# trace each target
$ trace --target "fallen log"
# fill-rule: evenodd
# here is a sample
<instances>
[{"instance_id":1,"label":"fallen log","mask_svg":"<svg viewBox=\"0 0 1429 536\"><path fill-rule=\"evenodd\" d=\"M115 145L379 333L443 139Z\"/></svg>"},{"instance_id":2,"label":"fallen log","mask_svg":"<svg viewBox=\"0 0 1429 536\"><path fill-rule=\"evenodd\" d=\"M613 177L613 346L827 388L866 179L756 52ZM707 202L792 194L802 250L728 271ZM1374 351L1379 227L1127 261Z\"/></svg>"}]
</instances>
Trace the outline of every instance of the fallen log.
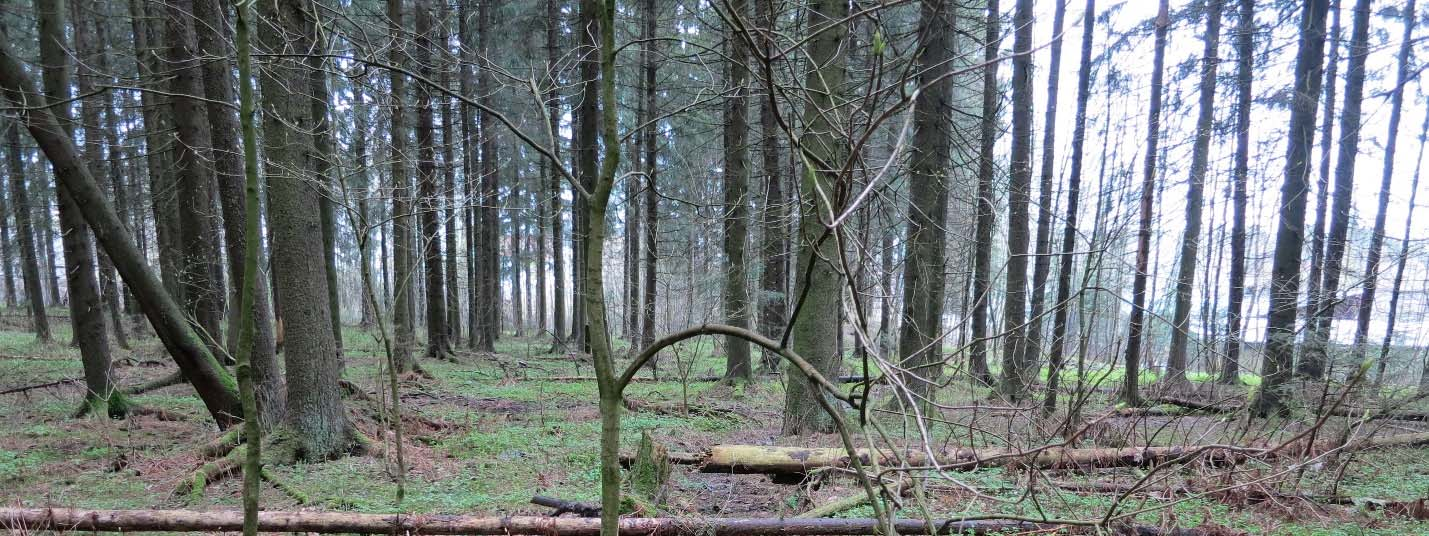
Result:
<instances>
[{"instance_id":1,"label":"fallen log","mask_svg":"<svg viewBox=\"0 0 1429 536\"><path fill-rule=\"evenodd\" d=\"M1425 422L1429 420L1429 412L1398 410L1385 411L1374 408L1337 406L1329 409L1329 414L1334 416L1358 418L1368 415L1368 420L1395 420ZM1243 408L1242 404L1228 405L1204 401L1168 396L1162 396L1151 399L1153 403L1176 406L1197 412L1220 414L1234 413L1239 411Z\"/></svg>"},{"instance_id":2,"label":"fallen log","mask_svg":"<svg viewBox=\"0 0 1429 536\"><path fill-rule=\"evenodd\" d=\"M595 518L600 516L601 506L574 501L570 501L539 495L534 495L530 501L533 504L553 508L554 512L550 514L553 518L568 512L577 514L579 517L590 518Z\"/></svg>"},{"instance_id":3,"label":"fallen log","mask_svg":"<svg viewBox=\"0 0 1429 536\"><path fill-rule=\"evenodd\" d=\"M1239 464L1251 459L1268 461L1299 450L1221 445L1175 446L1112 448L1079 448L1009 449L1005 448L947 449L935 452L932 461L923 450L906 450L901 457L909 466L922 467L937 465L947 470L969 470L982 467L1015 466L1043 469L1075 469L1154 466L1170 462L1197 459L1216 465ZM848 452L840 448L811 448L745 445L716 445L709 450L700 467L701 472L749 474L797 474L823 468L845 468L850 466ZM1346 451L1410 447L1429 445L1429 432L1362 438L1342 447L1337 442L1320 442L1313 451L1323 452L1341 448ZM879 450L876 461L885 465L895 463L898 458L890 450ZM872 451L860 448L856 453L864 466L875 461Z\"/></svg>"},{"instance_id":4,"label":"fallen log","mask_svg":"<svg viewBox=\"0 0 1429 536\"><path fill-rule=\"evenodd\" d=\"M516 517L488 517L445 515L365 514L346 512L264 511L258 513L258 531L263 532L307 532L326 533L464 535L599 536L600 520L596 518ZM237 531L242 529L242 512L235 510L211 511L168 510L92 510L57 508L0 508L0 528L16 531L113 531L136 532L176 531ZM829 519L731 518L621 518L619 534L630 536L848 536L876 534L880 528L878 520L869 518ZM1012 531L1043 531L1055 529L1060 525L1000 520L935 520L931 527L922 519L899 519L894 522L895 531L902 534L982 534ZM1135 530L1135 534L1159 534Z\"/></svg>"}]
</instances>

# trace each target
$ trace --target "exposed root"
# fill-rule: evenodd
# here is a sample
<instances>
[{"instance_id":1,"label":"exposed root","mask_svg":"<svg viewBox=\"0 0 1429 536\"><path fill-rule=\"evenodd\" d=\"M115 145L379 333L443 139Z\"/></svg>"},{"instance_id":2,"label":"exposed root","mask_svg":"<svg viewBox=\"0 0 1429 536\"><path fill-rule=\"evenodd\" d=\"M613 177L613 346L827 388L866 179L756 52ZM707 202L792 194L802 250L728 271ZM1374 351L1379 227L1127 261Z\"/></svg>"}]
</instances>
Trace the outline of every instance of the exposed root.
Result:
<instances>
[{"instance_id":1,"label":"exposed root","mask_svg":"<svg viewBox=\"0 0 1429 536\"><path fill-rule=\"evenodd\" d=\"M302 505L310 504L311 500L308 495L299 490L286 481L280 478L275 475L264 466L260 470L260 477L271 484L277 489L294 500L297 504Z\"/></svg>"},{"instance_id":2,"label":"exposed root","mask_svg":"<svg viewBox=\"0 0 1429 536\"><path fill-rule=\"evenodd\" d=\"M230 429L204 446L200 454L206 459L213 459L227 455L242 443L242 427L235 426Z\"/></svg>"},{"instance_id":3,"label":"exposed root","mask_svg":"<svg viewBox=\"0 0 1429 536\"><path fill-rule=\"evenodd\" d=\"M72 416L77 419L92 416L106 416L112 419L123 419L133 415L151 414L157 410L135 407L121 391L114 391L106 398L97 397L92 394L86 396L80 406Z\"/></svg>"},{"instance_id":4,"label":"exposed root","mask_svg":"<svg viewBox=\"0 0 1429 536\"><path fill-rule=\"evenodd\" d=\"M242 459L246 450L242 446L231 449L229 453L221 458L205 463L192 473L190 477L182 481L175 489L174 495L187 495L191 501L201 500L208 485L219 482L228 477L241 472Z\"/></svg>"}]
</instances>

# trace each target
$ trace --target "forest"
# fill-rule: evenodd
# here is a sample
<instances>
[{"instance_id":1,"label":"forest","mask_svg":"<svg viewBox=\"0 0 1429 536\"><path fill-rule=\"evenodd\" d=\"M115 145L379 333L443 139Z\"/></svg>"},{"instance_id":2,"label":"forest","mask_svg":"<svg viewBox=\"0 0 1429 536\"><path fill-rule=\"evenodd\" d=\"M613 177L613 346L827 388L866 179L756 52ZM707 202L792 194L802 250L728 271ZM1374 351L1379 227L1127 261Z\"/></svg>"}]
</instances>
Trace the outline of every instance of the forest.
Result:
<instances>
[{"instance_id":1,"label":"forest","mask_svg":"<svg viewBox=\"0 0 1429 536\"><path fill-rule=\"evenodd\" d=\"M0 531L18 534L126 532L612 536L834 536L914 534L1429 535L1429 225L1415 219L1429 128L1429 78L1416 53L1429 42L1429 10L1408 0L12 0L0 2Z\"/></svg>"}]
</instances>

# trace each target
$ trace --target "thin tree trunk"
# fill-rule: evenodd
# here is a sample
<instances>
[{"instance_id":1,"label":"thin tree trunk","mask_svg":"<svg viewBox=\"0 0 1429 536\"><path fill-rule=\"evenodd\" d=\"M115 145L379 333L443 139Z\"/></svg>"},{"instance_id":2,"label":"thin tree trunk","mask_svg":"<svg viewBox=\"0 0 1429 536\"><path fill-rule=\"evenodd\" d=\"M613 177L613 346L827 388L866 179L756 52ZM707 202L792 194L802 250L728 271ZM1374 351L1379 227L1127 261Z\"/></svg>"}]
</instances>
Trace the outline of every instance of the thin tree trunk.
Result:
<instances>
[{"instance_id":1,"label":"thin tree trunk","mask_svg":"<svg viewBox=\"0 0 1429 536\"><path fill-rule=\"evenodd\" d=\"M550 169L547 179L550 199L547 216L551 229L551 255L553 280L553 320L551 332L554 346L561 346L567 333L566 314L566 288L564 236L562 214L564 210L563 191L559 174ZM548 56L546 65L551 87L549 93L543 96L547 106L548 128L551 138L551 149L558 162L560 158L561 137L559 127L561 108L560 96L555 88L559 87L559 77L556 68L559 53L558 30L560 22L560 0L546 0L546 45Z\"/></svg>"},{"instance_id":2,"label":"thin tree trunk","mask_svg":"<svg viewBox=\"0 0 1429 536\"><path fill-rule=\"evenodd\" d=\"M1322 114L1318 166L1319 171L1316 187L1315 222L1311 236L1310 268L1306 286L1307 305L1313 307L1320 303L1320 286L1323 280L1325 236L1332 161L1331 152L1335 144L1334 129L1336 94L1338 83L1338 66L1340 62L1341 24L1342 2L1335 2L1332 8L1327 64L1324 72ZM1306 335L1313 333L1311 328Z\"/></svg>"},{"instance_id":3,"label":"thin tree trunk","mask_svg":"<svg viewBox=\"0 0 1429 536\"><path fill-rule=\"evenodd\" d=\"M1066 338L1076 242L1082 173L1086 136L1087 108L1090 97L1092 69L1092 47L1094 38L1096 5L1095 0L1087 0L1084 12L1080 62L1077 83L1077 100L1072 141L1067 203L1060 251L1052 337L1049 352L1049 373L1043 405L1044 411L1049 414L1056 409ZM1059 11L1065 7L1058 5Z\"/></svg>"},{"instance_id":4,"label":"thin tree trunk","mask_svg":"<svg viewBox=\"0 0 1429 536\"><path fill-rule=\"evenodd\" d=\"M481 231L476 250L479 256L478 262L481 267L481 286L478 296L478 310L480 317L476 350L492 353L500 331L502 297L499 282L500 263L499 224L498 214L500 202L497 196L499 190L498 145L495 133L495 116L483 110L480 114L480 131L481 165L479 223ZM489 36L493 11L498 7L492 0L483 0L479 6L477 35L480 54L480 87L490 87L495 83L492 75ZM491 106L491 92L485 92L482 97L486 105Z\"/></svg>"},{"instance_id":5,"label":"thin tree trunk","mask_svg":"<svg viewBox=\"0 0 1429 536\"><path fill-rule=\"evenodd\" d=\"M124 185L125 181L122 163L124 159L122 147L118 141L118 118L111 99L114 95L107 95L101 100L103 111L103 137L108 155L108 170L101 176L109 178L106 185L113 193L116 210L123 221L127 217L128 211L127 189ZM113 266L107 255L101 254L100 281L105 307L109 317L109 324L117 345L122 349L129 350L130 346L122 312L124 292ZM92 19L95 29L95 40L105 44L95 58L97 73L110 73L108 20L95 15ZM13 291L10 287L9 240L4 240L3 245L6 249L6 276L7 292ZM13 307L13 300L6 303ZM0 217L4 209L0 208ZM7 299L14 297L7 294Z\"/></svg>"},{"instance_id":6,"label":"thin tree trunk","mask_svg":"<svg viewBox=\"0 0 1429 536\"><path fill-rule=\"evenodd\" d=\"M1411 181L1409 201L1394 280L1391 291L1385 335L1381 344L1377 367L1376 386L1382 385L1384 374L1392 345L1405 270L1409 260L1409 237L1413 229L1413 219L1426 141L1429 137L1429 114L1427 114L1419 135L1419 146L1414 173ZM1420 381L1419 394L1429 393L1429 375L1423 375Z\"/></svg>"},{"instance_id":7,"label":"thin tree trunk","mask_svg":"<svg viewBox=\"0 0 1429 536\"><path fill-rule=\"evenodd\" d=\"M1192 301L1201 236L1202 209L1212 130L1215 113L1214 105L1219 58L1218 52L1222 13L1224 0L1209 0L1206 4L1206 24L1203 36L1204 44L1199 91L1199 112L1196 127L1185 214L1185 223L1180 249L1179 264L1174 293L1174 306L1171 329L1170 346L1165 381L1176 388L1188 385L1185 375Z\"/></svg>"},{"instance_id":8,"label":"thin tree trunk","mask_svg":"<svg viewBox=\"0 0 1429 536\"><path fill-rule=\"evenodd\" d=\"M312 134L314 149L311 159L314 176L319 183L319 216L321 224L324 263L328 289L327 302L334 342L340 360L343 352L341 313L336 255L337 226L333 194L337 189L332 170L336 167L337 155L332 129L327 59L309 55L308 60L310 93L307 97L314 125ZM315 47L319 50L327 50L325 33L319 32L315 34ZM323 0L314 0L312 10Z\"/></svg>"},{"instance_id":9,"label":"thin tree trunk","mask_svg":"<svg viewBox=\"0 0 1429 536\"><path fill-rule=\"evenodd\" d=\"M38 341L46 343L52 339L45 305L38 258L35 248L34 230L26 176L24 150L20 142L20 124L10 120L6 126L7 163L9 174L9 191L16 222L17 241L20 252L21 269L27 302L29 307L33 330Z\"/></svg>"},{"instance_id":10,"label":"thin tree trunk","mask_svg":"<svg viewBox=\"0 0 1429 536\"><path fill-rule=\"evenodd\" d=\"M444 290L446 302L446 332L449 350L459 347L461 343L461 313L457 269L458 252L456 239L458 210L455 199L456 179L454 127L456 103L446 95L442 95L442 154L444 178L443 194L445 207L443 212L444 226ZM444 59L448 55L449 31L443 22L441 48ZM450 87L449 77L450 65L443 68L441 77L443 87ZM443 20L449 11L447 4L443 3Z\"/></svg>"},{"instance_id":11,"label":"thin tree trunk","mask_svg":"<svg viewBox=\"0 0 1429 536\"><path fill-rule=\"evenodd\" d=\"M479 184L479 172L478 149L480 132L476 123L477 118L470 106L462 106L460 111L462 128L463 195L465 207L463 214L465 233L465 249L467 260L467 346L474 349L479 338L480 310L479 304L482 269L476 255L476 246L479 234L479 221L476 216ZM471 27L470 0L464 0L458 3L458 35L463 55L460 73L459 88L464 95L475 93L476 83L474 69L476 49L471 37Z\"/></svg>"},{"instance_id":12,"label":"thin tree trunk","mask_svg":"<svg viewBox=\"0 0 1429 536\"><path fill-rule=\"evenodd\" d=\"M1237 57L1236 145L1234 157L1231 238L1231 255L1227 304L1227 338L1217 383L1233 384L1239 381L1240 357L1243 335L1242 314L1245 292L1246 250L1246 225L1248 198L1247 186L1250 145L1250 114L1253 103L1252 86L1254 62L1254 45L1255 17L1254 0L1238 0L1239 16L1235 45Z\"/></svg>"},{"instance_id":13,"label":"thin tree trunk","mask_svg":"<svg viewBox=\"0 0 1429 536\"><path fill-rule=\"evenodd\" d=\"M1272 264L1271 290L1261 387L1251 406L1254 414L1263 416L1273 413L1284 413L1288 377L1292 370L1300 280L1301 256L1303 251L1306 196L1309 190L1307 181L1310 170L1308 158L1314 140L1315 116L1320 90L1328 0L1307 0L1302 10L1298 53L1295 67L1294 96L1290 120L1285 175L1281 188L1278 226Z\"/></svg>"},{"instance_id":14,"label":"thin tree trunk","mask_svg":"<svg viewBox=\"0 0 1429 536\"><path fill-rule=\"evenodd\" d=\"M969 353L969 369L973 382L992 386L994 381L988 365L987 351L992 276L991 271L991 256L992 238L996 227L993 184L994 184L996 139L998 135L998 114L1000 95L998 91L998 58L1001 37L999 0L987 0L987 16L984 29L984 56L981 116L979 130L979 142L978 177L976 199L976 221L974 236L974 265L971 288L973 299Z\"/></svg>"},{"instance_id":15,"label":"thin tree trunk","mask_svg":"<svg viewBox=\"0 0 1429 536\"><path fill-rule=\"evenodd\" d=\"M1140 214L1135 278L1133 284L1133 302L1129 321L1128 338L1124 356L1125 368L1123 399L1129 406L1140 406L1142 401L1139 391L1139 376L1148 276L1148 266L1151 244L1151 231L1160 129L1166 36L1170 24L1167 0L1161 0L1159 11L1156 21L1156 40L1149 109L1144 176L1140 196Z\"/></svg>"},{"instance_id":16,"label":"thin tree trunk","mask_svg":"<svg viewBox=\"0 0 1429 536\"><path fill-rule=\"evenodd\" d=\"M775 85L775 80L764 80L763 84L767 93L759 97L762 169L765 176L765 186L762 225L764 229L762 248L763 266L761 271L759 329L762 334L772 338L780 336L787 320L789 243L787 230L789 218L781 160L780 136L776 119L777 105L769 89ZM777 24L774 2L758 2L757 6L760 30L760 46L762 55L772 55L776 46L774 34ZM779 355L761 348L761 368L767 372L775 372L780 360ZM648 64L647 83L653 85L654 62ZM762 74L766 79L773 75L773 68L766 68ZM647 90L650 99L655 92L652 88Z\"/></svg>"},{"instance_id":17,"label":"thin tree trunk","mask_svg":"<svg viewBox=\"0 0 1429 536\"><path fill-rule=\"evenodd\" d=\"M1050 61L1048 69L1047 106L1044 119L1038 205L1038 225L1035 238L1035 256L1032 283L1031 308L1022 360L1035 377L1041 367L1043 324L1043 316L1046 308L1045 296L1052 260L1051 249L1054 207L1053 167L1055 160L1055 137L1063 30L1066 10L1066 0L1057 0L1055 4L1053 22L1053 39L1050 46Z\"/></svg>"},{"instance_id":18,"label":"thin tree trunk","mask_svg":"<svg viewBox=\"0 0 1429 536\"><path fill-rule=\"evenodd\" d=\"M648 124L641 134L644 157L645 183L644 218L644 256L642 318L641 347L647 347L655 341L658 258L659 197L657 192L658 158L657 125ZM657 64L655 60L656 0L643 0L641 35L645 42L641 49L642 95L646 117L640 124L650 123L649 119L657 113L657 90L656 86ZM651 358L651 370L658 376L658 360Z\"/></svg>"},{"instance_id":19,"label":"thin tree trunk","mask_svg":"<svg viewBox=\"0 0 1429 536\"><path fill-rule=\"evenodd\" d=\"M1385 239L1386 213L1391 191L1399 127L1401 120L1405 89L1409 82L1413 32L1416 21L1415 0L1408 0L1400 14L1404 19L1404 30L1399 53L1395 89L1392 94L1390 115L1383 159L1383 171L1374 226L1363 275L1364 281L1358 311L1355 338L1355 361L1361 367L1368 367L1371 363L1364 361L1367 353L1369 324L1374 310L1374 302L1379 280L1381 253Z\"/></svg>"},{"instance_id":20,"label":"thin tree trunk","mask_svg":"<svg viewBox=\"0 0 1429 536\"><path fill-rule=\"evenodd\" d=\"M1016 0L1014 15L1014 48L1012 84L1012 125L1011 158L1008 191L1007 271L1003 313L1004 345L1000 391L1003 396L1015 401L1027 397L1027 384L1035 378L1023 356L1027 337L1026 315L1027 289L1028 207L1031 187L1032 131L1033 98L1032 91L1032 0Z\"/></svg>"}]
</instances>

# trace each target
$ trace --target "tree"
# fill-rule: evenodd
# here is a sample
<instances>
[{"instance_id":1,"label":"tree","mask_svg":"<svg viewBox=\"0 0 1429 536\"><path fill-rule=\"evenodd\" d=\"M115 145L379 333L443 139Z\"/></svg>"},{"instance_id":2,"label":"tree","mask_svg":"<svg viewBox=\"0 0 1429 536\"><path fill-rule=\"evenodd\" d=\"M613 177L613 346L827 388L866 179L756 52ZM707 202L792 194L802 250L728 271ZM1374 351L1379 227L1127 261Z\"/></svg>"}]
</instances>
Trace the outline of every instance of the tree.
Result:
<instances>
[{"instance_id":1,"label":"tree","mask_svg":"<svg viewBox=\"0 0 1429 536\"><path fill-rule=\"evenodd\" d=\"M1095 27L1096 0L1088 0L1084 12L1080 62L1077 83L1077 100L1073 133L1065 220L1059 257L1059 266L1054 313L1053 332L1049 354L1049 373L1043 405L1044 412L1049 414L1056 409L1059 384L1063 365L1071 292L1071 279L1074 266L1074 250L1076 246L1077 224L1086 134L1087 108L1091 89L1092 49Z\"/></svg>"},{"instance_id":2,"label":"tree","mask_svg":"<svg viewBox=\"0 0 1429 536\"><path fill-rule=\"evenodd\" d=\"M726 265L724 274L723 301L725 318L730 325L748 329L751 315L749 304L745 257L746 253L748 216L747 199L748 179L746 130L748 126L746 46L741 38L726 39L728 57L725 66L728 77L727 85L731 95L725 99L724 118L724 169L722 185L724 197L723 214L723 248ZM726 342L726 365L725 378L732 382L744 382L753 378L749 342L737 337L727 337ZM748 18L745 0L730 0L727 5L731 12L727 16L727 20L742 20Z\"/></svg>"},{"instance_id":3,"label":"tree","mask_svg":"<svg viewBox=\"0 0 1429 536\"><path fill-rule=\"evenodd\" d=\"M943 370L942 340L941 333L946 280L946 230L948 219L949 187L951 180L952 108L951 104L954 21L953 6L940 0L924 0L920 6L919 35L919 85L922 89L914 103L915 124L908 209L907 254L903 275L903 302L905 306L898 339L899 375L906 391L898 390L898 397L905 408L919 407L919 415L930 411Z\"/></svg>"},{"instance_id":4,"label":"tree","mask_svg":"<svg viewBox=\"0 0 1429 536\"><path fill-rule=\"evenodd\" d=\"M230 280L235 282L234 292L229 301L234 306L227 329L230 355L238 355L237 343L245 315L251 317L253 328L248 356L255 384L260 425L269 427L280 422L286 403L286 388L277 361L267 278L259 277L254 280L253 307L239 310L242 288L238 283L245 280L246 253L250 237L247 232L246 181L243 162L234 150L239 144L239 118L226 103L234 101L233 82L223 37L219 32L225 27L223 13L218 0L193 0L194 17L209 31L197 32L199 49L206 58L216 58L202 63L207 98L206 106L214 148L214 159L218 182L218 195L223 213L224 233ZM251 238L261 243L261 234Z\"/></svg>"},{"instance_id":5,"label":"tree","mask_svg":"<svg viewBox=\"0 0 1429 536\"><path fill-rule=\"evenodd\" d=\"M1391 98L1392 103L1384 152L1383 171L1374 226L1364 271L1364 284L1358 309L1354 343L1356 362L1364 362L1367 353L1368 331L1373 311L1380 269L1381 252L1385 238L1386 213L1391 191L1398 134L1404 98L1404 90L1409 82L1412 50L1413 33L1416 21L1415 0L1408 0L1401 14L1404 18L1404 30L1398 57L1395 89ZM1368 362L1360 366L1369 366Z\"/></svg>"},{"instance_id":6,"label":"tree","mask_svg":"<svg viewBox=\"0 0 1429 536\"><path fill-rule=\"evenodd\" d=\"M1156 22L1156 40L1149 102L1145 163L1139 204L1140 212L1136 266L1133 288L1132 308L1129 321L1128 336L1124 357L1125 367L1124 372L1125 376L1122 397L1129 406L1140 406L1142 402L1139 392L1139 373L1144 323L1153 210L1162 100L1166 38L1169 25L1168 0L1161 0Z\"/></svg>"},{"instance_id":7,"label":"tree","mask_svg":"<svg viewBox=\"0 0 1429 536\"><path fill-rule=\"evenodd\" d=\"M1306 342L1296 369L1297 373L1310 379L1321 379L1325 374L1330 324L1341 278L1350 222L1355 167L1361 126L1361 113L1366 73L1366 60L1369 54L1368 37L1371 0L1356 0L1348 50L1349 58L1346 73L1345 99L1340 117L1342 134L1339 140L1335 169L1335 190L1332 198L1330 223L1323 258L1323 278L1319 284L1316 302L1311 305L1307 322Z\"/></svg>"},{"instance_id":8,"label":"tree","mask_svg":"<svg viewBox=\"0 0 1429 536\"><path fill-rule=\"evenodd\" d=\"M1297 56L1294 74L1294 97L1290 119L1285 176L1282 183L1278 225L1272 263L1271 289L1261 387L1251 405L1252 412L1260 416L1287 411L1284 400L1288 377L1292 367L1300 276L1301 255L1303 251L1306 196L1308 191L1309 153L1314 141L1315 116L1320 90L1328 0L1307 0L1302 8Z\"/></svg>"},{"instance_id":9,"label":"tree","mask_svg":"<svg viewBox=\"0 0 1429 536\"><path fill-rule=\"evenodd\" d=\"M306 60L298 59L272 59L259 75L262 99L268 194L268 219L272 232L272 261L278 310L283 311L287 340L284 347L288 392L284 429L274 433L274 441L285 451L277 458L316 461L329 459L361 448L361 437L348 419L338 386L341 364L333 334L328 297L328 279L325 257L312 254L324 249L321 215L311 209L320 203L324 185L313 181L312 164L306 157L316 142L309 133L317 121L310 103L283 90L288 87L311 87ZM271 30L260 33L259 49L263 54L280 56L311 49L316 39L317 21L310 18L312 5L301 2L283 4L259 3L259 14Z\"/></svg>"},{"instance_id":10,"label":"tree","mask_svg":"<svg viewBox=\"0 0 1429 536\"><path fill-rule=\"evenodd\" d=\"M645 173L644 206L644 276L641 309L642 313L640 347L649 347L655 340L655 313L657 291L659 199L657 190L658 154L657 126L650 120L656 113L657 101L655 48L656 14L655 0L644 0L642 12L643 17L641 34L645 42L641 48L642 90L643 109L646 115L639 123L644 126L640 136L644 154L643 169ZM652 369L656 366L652 359Z\"/></svg>"},{"instance_id":11,"label":"tree","mask_svg":"<svg viewBox=\"0 0 1429 536\"><path fill-rule=\"evenodd\" d=\"M974 265L971 289L973 299L969 353L969 368L973 381L992 386L993 381L987 362L988 321L991 296L991 246L996 224L995 218L993 185L995 172L994 155L998 130L999 93L997 89L998 52L1000 47L1000 13L998 0L987 0L987 16L984 31L984 54L981 119L979 129L979 142L978 177L976 199L976 221L974 237Z\"/></svg>"},{"instance_id":12,"label":"tree","mask_svg":"<svg viewBox=\"0 0 1429 536\"><path fill-rule=\"evenodd\" d=\"M1053 22L1053 38L1051 43L1046 106L1043 132L1038 205L1038 225L1035 238L1035 253L1032 283L1031 306L1022 360L1033 371L1040 369L1043 331L1042 322L1046 307L1045 300L1046 287L1052 261L1051 248L1054 209L1053 174L1058 92L1059 87L1063 29L1066 13L1066 2L1060 0L1055 3Z\"/></svg>"},{"instance_id":13,"label":"tree","mask_svg":"<svg viewBox=\"0 0 1429 536\"><path fill-rule=\"evenodd\" d=\"M763 263L760 280L759 305L759 332L773 338L782 330L787 321L789 244L787 198L782 170L783 165L776 114L776 104L772 92L767 96L759 98L762 170L765 186L761 216L764 230L761 249ZM757 6L760 30L760 55L771 56L775 50L774 33L778 25L773 2L759 2ZM779 362L778 355L766 350L762 352L761 369L773 373ZM767 84L772 86L773 80L768 80ZM763 75L767 76L773 72L768 71Z\"/></svg>"},{"instance_id":14,"label":"tree","mask_svg":"<svg viewBox=\"0 0 1429 536\"><path fill-rule=\"evenodd\" d=\"M408 135L405 101L406 97L406 78L400 73L392 70L389 74L389 90L392 101L390 123L392 202L393 265L394 295L392 316L394 326L393 365L397 372L404 373L413 370L415 365L411 357L412 348L415 343L412 309L413 291L413 275L409 191L410 181L407 174L406 158ZM389 22L389 37L392 42L388 57L394 65L404 65L407 60L404 38L403 14L405 10L402 0L387 0L387 14Z\"/></svg>"},{"instance_id":15,"label":"tree","mask_svg":"<svg viewBox=\"0 0 1429 536\"><path fill-rule=\"evenodd\" d=\"M222 355L222 331L220 325L223 313L219 303L220 287L213 277L218 254L212 210L214 175L211 131L203 96L205 92L193 23L192 6L195 0L182 0L168 4L169 23L167 29L168 60L173 68L173 75L170 79L170 104L177 134L174 163L179 194L179 220L182 231L182 261L179 279L183 287L187 307L197 327L215 355Z\"/></svg>"},{"instance_id":16,"label":"tree","mask_svg":"<svg viewBox=\"0 0 1429 536\"><path fill-rule=\"evenodd\" d=\"M115 389L108 340L94 264L94 252L87 227L75 201L67 191L57 189L69 299L75 344L79 346L85 377L86 395L79 414L121 417L127 415L128 403ZM35 6L39 16L38 23L42 70L45 89L45 102L62 103L70 98L68 61L63 4L55 0L37 0ZM89 170L92 174L98 172L99 152L98 136L92 129L86 133ZM68 136L75 134L67 106L56 106L55 110ZM85 50L85 44L79 43L79 50Z\"/></svg>"},{"instance_id":17,"label":"tree","mask_svg":"<svg viewBox=\"0 0 1429 536\"><path fill-rule=\"evenodd\" d=\"M1311 236L1310 266L1306 288L1307 304L1313 307L1320 303L1320 287L1323 277L1326 218L1331 173L1332 149L1335 145L1334 127L1336 95L1340 58L1342 2L1336 2L1332 8L1327 65L1324 72L1322 113L1323 117L1320 133L1319 170L1316 188L1315 220Z\"/></svg>"},{"instance_id":18,"label":"tree","mask_svg":"<svg viewBox=\"0 0 1429 536\"><path fill-rule=\"evenodd\" d=\"M492 104L493 91L485 91L482 98L484 106L480 118L480 200L478 212L480 232L477 247L481 286L478 292L478 311L479 317L476 350L492 352L500 331L500 307L502 299L499 281L499 202L497 198L499 189L498 146L494 128L496 119L487 111ZM490 40L492 13L498 6L491 0L483 0L478 9L478 38L480 78L479 86L483 88L493 87Z\"/></svg>"},{"instance_id":19,"label":"tree","mask_svg":"<svg viewBox=\"0 0 1429 536\"><path fill-rule=\"evenodd\" d=\"M552 170L547 177L549 199L546 217L551 227L551 254L553 285L553 322L551 332L554 345L558 346L563 342L566 332L566 288L564 235L562 217L564 205L560 175ZM546 65L551 87L542 97L546 104L548 123L547 128L554 159L559 160L561 141L559 122L562 108L559 95L555 89L559 83L556 65L559 52L558 28L560 21L560 0L546 0L546 46L548 54ZM555 166L543 160L544 165Z\"/></svg>"},{"instance_id":20,"label":"tree","mask_svg":"<svg viewBox=\"0 0 1429 536\"><path fill-rule=\"evenodd\" d=\"M801 202L797 269L796 300L800 302L792 322L792 349L801 356L810 356L816 370L824 376L835 376L841 365L842 356L838 354L838 319L841 297L837 241L825 223L825 215L838 209L819 200L818 190L832 191L841 179L839 170L846 151L843 139L836 133L827 112L839 104L838 89L844 85L847 58L841 44L848 34L847 21L848 3L838 0L816 0L809 5L807 28L820 28L807 43L808 57L805 84L810 93L803 110L805 129L799 141L803 174L800 185ZM819 398L825 396L814 382L791 369L784 404L781 431L782 435L801 435L832 430L832 421L822 410Z\"/></svg>"},{"instance_id":21,"label":"tree","mask_svg":"<svg viewBox=\"0 0 1429 536\"><path fill-rule=\"evenodd\" d=\"M451 352L447 338L446 315L447 309L443 270L440 231L440 206L435 141L435 114L432 91L428 86L419 84L417 88L417 104L418 118L417 129L419 188L417 209L420 214L421 241L425 270L427 348L425 355L429 358L444 358ZM415 12L415 31L420 41L417 45L414 60L426 78L433 81L437 78L434 57L437 46L433 37L432 5L426 0L418 0Z\"/></svg>"},{"instance_id":22,"label":"tree","mask_svg":"<svg viewBox=\"0 0 1429 536\"><path fill-rule=\"evenodd\" d=\"M1197 119L1185 214L1185 222L1179 256L1179 266L1175 283L1174 309L1172 318L1170 351L1168 356L1166 381L1173 387L1186 387L1187 352L1191 301L1196 275L1197 256L1199 252L1205 177L1207 172L1213 121L1215 114L1214 106L1219 58L1218 52L1223 0L1208 0L1206 4L1206 24L1203 36L1204 48L1201 65L1201 79L1199 87L1199 114Z\"/></svg>"},{"instance_id":23,"label":"tree","mask_svg":"<svg viewBox=\"0 0 1429 536\"><path fill-rule=\"evenodd\" d=\"M7 151L6 158L9 177L9 194L16 224L17 241L20 252L21 272L32 323L32 328L40 342L50 342L51 335L45 303L32 222L32 211L26 179L24 150L20 143L20 125L12 121L5 126Z\"/></svg>"},{"instance_id":24,"label":"tree","mask_svg":"<svg viewBox=\"0 0 1429 536\"><path fill-rule=\"evenodd\" d=\"M1014 15L1014 46L1012 86L1012 124L1011 157L1008 191L1007 269L1003 316L1003 328L1006 334L1002 362L1002 376L999 389L1004 397L1016 401L1026 397L1030 364L1025 360L1027 288L1028 209L1030 190L1032 148L1031 143L1033 106L1032 85L1032 0L1016 0Z\"/></svg>"},{"instance_id":25,"label":"tree","mask_svg":"<svg viewBox=\"0 0 1429 536\"><path fill-rule=\"evenodd\" d=\"M1246 250L1246 215L1248 202L1247 183L1249 173L1250 131L1250 115L1252 104L1252 86L1254 62L1254 35L1255 25L1254 0L1238 0L1239 16L1235 45L1237 58L1236 85L1236 143L1233 171L1233 207L1227 315L1227 337L1218 383L1231 384L1238 381L1240 364L1239 359L1243 337L1242 324L1242 310L1245 292Z\"/></svg>"}]
</instances>

